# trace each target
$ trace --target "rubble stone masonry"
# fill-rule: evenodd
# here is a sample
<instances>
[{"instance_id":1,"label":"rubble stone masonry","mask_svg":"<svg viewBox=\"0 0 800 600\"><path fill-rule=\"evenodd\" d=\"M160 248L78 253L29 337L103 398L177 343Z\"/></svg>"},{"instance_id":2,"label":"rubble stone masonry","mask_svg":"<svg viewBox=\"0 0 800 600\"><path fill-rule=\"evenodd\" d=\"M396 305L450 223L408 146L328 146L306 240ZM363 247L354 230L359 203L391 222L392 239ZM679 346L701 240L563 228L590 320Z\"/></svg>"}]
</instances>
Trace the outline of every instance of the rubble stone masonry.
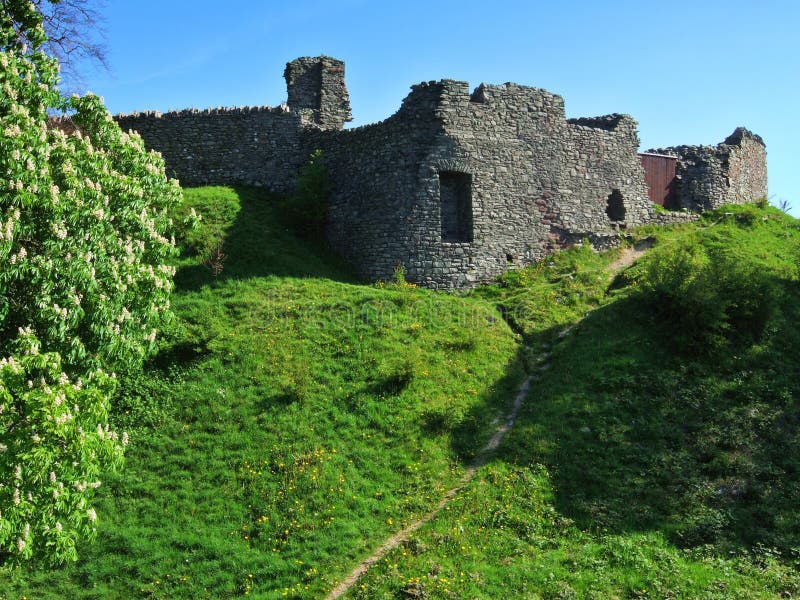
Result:
<instances>
[{"instance_id":1,"label":"rubble stone masonry","mask_svg":"<svg viewBox=\"0 0 800 600\"><path fill-rule=\"evenodd\" d=\"M314 150L321 149L333 181L327 237L366 280L389 279L397 266L405 267L407 279L435 289L462 288L489 281L510 268L528 265L563 246L585 240L600 248L616 244L621 229L647 223L687 219L681 212L672 219L649 202L640 156L636 122L630 116L616 114L592 118L566 119L563 98L544 90L515 84L481 85L471 92L466 82L446 80L415 84L396 113L380 123L343 130L351 115L342 62L328 57L304 57L288 63L285 73L289 101L280 107L186 110L161 114L152 112L116 116L122 128L139 131L148 146L163 153L169 173L186 185L246 183L289 193L297 170ZM740 127L719 146L684 146L656 151L677 157L678 206L691 210L705 210L729 202L751 201L766 195L766 155L762 139Z\"/></svg>"}]
</instances>

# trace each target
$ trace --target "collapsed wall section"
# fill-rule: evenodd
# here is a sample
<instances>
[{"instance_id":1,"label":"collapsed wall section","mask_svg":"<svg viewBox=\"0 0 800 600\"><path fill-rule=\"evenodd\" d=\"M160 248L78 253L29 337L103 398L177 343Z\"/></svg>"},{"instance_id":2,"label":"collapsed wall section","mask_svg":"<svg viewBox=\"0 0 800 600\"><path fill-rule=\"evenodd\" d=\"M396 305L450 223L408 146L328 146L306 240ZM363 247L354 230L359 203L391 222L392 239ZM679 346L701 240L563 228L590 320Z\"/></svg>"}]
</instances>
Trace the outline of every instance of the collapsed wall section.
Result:
<instances>
[{"instance_id":1,"label":"collapsed wall section","mask_svg":"<svg viewBox=\"0 0 800 600\"><path fill-rule=\"evenodd\" d=\"M580 239L599 235L607 238L616 237L608 232L610 226L615 229L648 223L654 215L654 209L648 197L643 168L638 153L639 142L636 121L628 115L613 114L600 117L569 119L564 134L560 158L564 167L561 183L561 195L556 222L563 232L564 241L568 243Z\"/></svg>"},{"instance_id":2,"label":"collapsed wall section","mask_svg":"<svg viewBox=\"0 0 800 600\"><path fill-rule=\"evenodd\" d=\"M165 159L168 176L178 178L183 185L230 184L246 184L263 186L277 192L284 192L292 189L296 171L303 161L300 120L299 116L281 108L259 107L246 108L190 109L165 113L151 112L117 115L115 119L124 131L136 131L141 135L147 148L161 153Z\"/></svg>"},{"instance_id":3,"label":"collapsed wall section","mask_svg":"<svg viewBox=\"0 0 800 600\"><path fill-rule=\"evenodd\" d=\"M725 204L742 204L764 198L768 196L766 150L762 138L743 127L739 127L721 143L715 146L695 146L685 145L649 151L676 157L676 203L678 207L698 212L715 209Z\"/></svg>"}]
</instances>

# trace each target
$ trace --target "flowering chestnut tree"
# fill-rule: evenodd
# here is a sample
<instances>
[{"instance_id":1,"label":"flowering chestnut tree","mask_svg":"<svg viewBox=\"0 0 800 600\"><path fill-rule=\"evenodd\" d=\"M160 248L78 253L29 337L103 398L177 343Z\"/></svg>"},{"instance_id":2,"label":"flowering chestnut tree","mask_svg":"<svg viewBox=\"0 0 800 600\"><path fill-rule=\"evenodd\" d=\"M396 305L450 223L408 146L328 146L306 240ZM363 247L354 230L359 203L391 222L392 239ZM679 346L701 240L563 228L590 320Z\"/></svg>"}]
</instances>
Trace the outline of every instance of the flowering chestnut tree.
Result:
<instances>
[{"instance_id":1,"label":"flowering chestnut tree","mask_svg":"<svg viewBox=\"0 0 800 600\"><path fill-rule=\"evenodd\" d=\"M102 471L119 467L127 437L109 428L108 407L115 388L115 371L135 369L153 348L157 329L166 317L174 269L168 263L175 250L168 213L181 199L179 184L166 178L161 157L146 151L140 137L122 132L95 95L63 99L57 91L58 63L39 50L45 39L40 12L28 0L3 0L0 15L0 282L0 562L18 562L38 557L54 564L75 559L77 541L94 536L97 516L91 502ZM73 110L71 133L48 125L48 110Z\"/></svg>"}]
</instances>

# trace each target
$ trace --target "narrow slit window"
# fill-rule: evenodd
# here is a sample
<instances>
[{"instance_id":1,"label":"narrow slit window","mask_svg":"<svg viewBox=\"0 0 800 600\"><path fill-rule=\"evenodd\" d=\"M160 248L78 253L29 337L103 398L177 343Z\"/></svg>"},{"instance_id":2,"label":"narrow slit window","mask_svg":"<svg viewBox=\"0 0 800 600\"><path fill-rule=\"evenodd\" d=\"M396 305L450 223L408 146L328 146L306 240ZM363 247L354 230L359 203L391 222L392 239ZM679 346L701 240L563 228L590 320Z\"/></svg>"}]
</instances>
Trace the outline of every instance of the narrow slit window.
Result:
<instances>
[{"instance_id":1,"label":"narrow slit window","mask_svg":"<svg viewBox=\"0 0 800 600\"><path fill-rule=\"evenodd\" d=\"M626 212L623 200L623 196L619 190L614 189L607 199L606 213L610 221L615 222L620 222L624 221Z\"/></svg>"},{"instance_id":2,"label":"narrow slit window","mask_svg":"<svg viewBox=\"0 0 800 600\"><path fill-rule=\"evenodd\" d=\"M441 208L442 242L473 242L473 234L472 203L471 192L471 175L466 172L439 172L439 183Z\"/></svg>"}]
</instances>

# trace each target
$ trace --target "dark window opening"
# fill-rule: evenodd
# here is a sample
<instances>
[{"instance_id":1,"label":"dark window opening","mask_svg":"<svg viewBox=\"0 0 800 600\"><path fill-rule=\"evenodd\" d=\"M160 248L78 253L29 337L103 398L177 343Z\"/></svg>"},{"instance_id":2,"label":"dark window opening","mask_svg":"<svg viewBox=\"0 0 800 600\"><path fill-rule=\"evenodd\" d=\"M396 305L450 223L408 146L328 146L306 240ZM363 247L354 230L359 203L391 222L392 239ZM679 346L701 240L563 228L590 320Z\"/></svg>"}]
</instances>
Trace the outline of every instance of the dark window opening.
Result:
<instances>
[{"instance_id":1,"label":"dark window opening","mask_svg":"<svg viewBox=\"0 0 800 600\"><path fill-rule=\"evenodd\" d=\"M607 199L606 213L609 219L613 222L619 222L624 221L626 212L623 200L623 197L619 190L614 189Z\"/></svg>"},{"instance_id":2,"label":"dark window opening","mask_svg":"<svg viewBox=\"0 0 800 600\"><path fill-rule=\"evenodd\" d=\"M439 182L441 209L442 242L473 242L472 200L471 195L471 174L459 172L439 172Z\"/></svg>"}]
</instances>

